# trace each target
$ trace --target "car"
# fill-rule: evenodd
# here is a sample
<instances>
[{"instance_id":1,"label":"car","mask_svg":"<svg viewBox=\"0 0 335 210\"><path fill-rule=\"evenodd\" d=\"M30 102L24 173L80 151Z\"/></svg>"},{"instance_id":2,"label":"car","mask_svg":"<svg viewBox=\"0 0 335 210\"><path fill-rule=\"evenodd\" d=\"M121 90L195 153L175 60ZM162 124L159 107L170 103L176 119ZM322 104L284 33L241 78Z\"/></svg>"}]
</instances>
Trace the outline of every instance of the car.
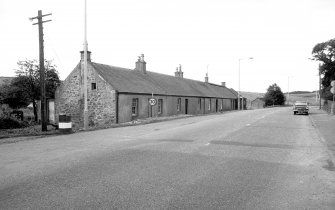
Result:
<instances>
[{"instance_id":1,"label":"car","mask_svg":"<svg viewBox=\"0 0 335 210\"><path fill-rule=\"evenodd\" d=\"M309 113L309 107L307 102L304 102L298 101L294 103L293 107L293 111L294 115L299 114L304 114L308 115Z\"/></svg>"}]
</instances>

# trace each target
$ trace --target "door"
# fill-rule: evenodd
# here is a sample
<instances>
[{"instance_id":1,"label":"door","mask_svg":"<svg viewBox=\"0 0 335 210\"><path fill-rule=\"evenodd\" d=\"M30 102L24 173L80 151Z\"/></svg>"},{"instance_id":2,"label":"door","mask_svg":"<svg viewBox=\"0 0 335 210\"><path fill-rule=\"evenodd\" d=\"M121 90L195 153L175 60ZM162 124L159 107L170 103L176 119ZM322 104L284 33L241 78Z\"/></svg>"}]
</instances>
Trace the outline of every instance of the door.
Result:
<instances>
[{"instance_id":1,"label":"door","mask_svg":"<svg viewBox=\"0 0 335 210\"><path fill-rule=\"evenodd\" d=\"M218 112L218 99L216 99L216 112Z\"/></svg>"},{"instance_id":2,"label":"door","mask_svg":"<svg viewBox=\"0 0 335 210\"><path fill-rule=\"evenodd\" d=\"M185 99L185 114L188 114L188 99Z\"/></svg>"}]
</instances>

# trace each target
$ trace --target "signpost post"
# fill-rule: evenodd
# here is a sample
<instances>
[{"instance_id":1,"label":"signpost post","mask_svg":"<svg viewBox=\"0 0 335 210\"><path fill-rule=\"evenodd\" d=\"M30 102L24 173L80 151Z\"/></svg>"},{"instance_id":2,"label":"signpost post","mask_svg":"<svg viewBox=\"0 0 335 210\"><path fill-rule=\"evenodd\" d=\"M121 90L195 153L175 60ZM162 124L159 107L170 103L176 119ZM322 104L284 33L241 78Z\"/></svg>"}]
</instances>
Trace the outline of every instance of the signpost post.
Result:
<instances>
[{"instance_id":1,"label":"signpost post","mask_svg":"<svg viewBox=\"0 0 335 210\"><path fill-rule=\"evenodd\" d=\"M331 82L331 87L330 91L333 95L333 100L331 108L331 114L333 114L334 116L335 112L335 106L334 102L335 94L335 80L334 80L332 81Z\"/></svg>"},{"instance_id":2,"label":"signpost post","mask_svg":"<svg viewBox=\"0 0 335 210\"><path fill-rule=\"evenodd\" d=\"M150 110L150 117L152 117L152 107L156 105L157 102L155 98L154 97L153 93L152 92L152 96L149 100Z\"/></svg>"}]
</instances>

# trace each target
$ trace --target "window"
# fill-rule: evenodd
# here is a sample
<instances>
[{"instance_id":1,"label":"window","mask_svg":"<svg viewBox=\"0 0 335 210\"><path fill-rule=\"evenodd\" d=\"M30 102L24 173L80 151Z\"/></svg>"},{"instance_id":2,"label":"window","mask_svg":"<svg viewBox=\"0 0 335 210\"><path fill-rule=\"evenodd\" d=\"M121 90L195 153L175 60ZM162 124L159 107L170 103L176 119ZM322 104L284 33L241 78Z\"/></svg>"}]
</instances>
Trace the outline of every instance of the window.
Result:
<instances>
[{"instance_id":1,"label":"window","mask_svg":"<svg viewBox=\"0 0 335 210\"><path fill-rule=\"evenodd\" d=\"M181 111L181 98L178 98L177 101L177 111Z\"/></svg>"},{"instance_id":2,"label":"window","mask_svg":"<svg viewBox=\"0 0 335 210\"><path fill-rule=\"evenodd\" d=\"M211 100L209 99L208 109L210 112L211 108Z\"/></svg>"},{"instance_id":3,"label":"window","mask_svg":"<svg viewBox=\"0 0 335 210\"><path fill-rule=\"evenodd\" d=\"M199 108L201 111L201 98L198 99Z\"/></svg>"},{"instance_id":4,"label":"window","mask_svg":"<svg viewBox=\"0 0 335 210\"><path fill-rule=\"evenodd\" d=\"M91 83L91 90L96 90L96 83Z\"/></svg>"},{"instance_id":5,"label":"window","mask_svg":"<svg viewBox=\"0 0 335 210\"><path fill-rule=\"evenodd\" d=\"M137 116L138 114L138 98L134 98L133 100L132 98L132 116Z\"/></svg>"},{"instance_id":6,"label":"window","mask_svg":"<svg viewBox=\"0 0 335 210\"><path fill-rule=\"evenodd\" d=\"M158 99L158 114L162 114L163 112L163 99Z\"/></svg>"}]
</instances>

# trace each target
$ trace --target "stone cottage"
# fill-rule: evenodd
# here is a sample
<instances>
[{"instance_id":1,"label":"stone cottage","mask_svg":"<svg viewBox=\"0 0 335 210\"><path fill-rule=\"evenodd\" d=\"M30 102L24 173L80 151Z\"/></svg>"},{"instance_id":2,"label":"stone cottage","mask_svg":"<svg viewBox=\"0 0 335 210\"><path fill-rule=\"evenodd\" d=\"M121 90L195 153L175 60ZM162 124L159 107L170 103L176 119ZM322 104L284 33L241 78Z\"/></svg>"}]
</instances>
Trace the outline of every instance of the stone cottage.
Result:
<instances>
[{"instance_id":1,"label":"stone cottage","mask_svg":"<svg viewBox=\"0 0 335 210\"><path fill-rule=\"evenodd\" d=\"M207 75L204 82L184 78L180 65L173 76L147 71L143 55L139 57L134 70L97 63L91 61L91 53L88 52L87 60L88 66L88 80L87 84L88 94L89 127L102 126L108 124L129 122L137 119L161 116L168 116L182 114L204 114L235 109L237 102L237 97L231 89L227 88L224 84L218 85L209 83ZM83 127L83 115L84 111L83 90L83 52L81 52L81 60L75 68L57 89L55 97L55 115L57 123L59 114L63 114L70 115L75 129ZM149 100L153 97L157 103L154 105L150 105Z\"/></svg>"}]
</instances>

